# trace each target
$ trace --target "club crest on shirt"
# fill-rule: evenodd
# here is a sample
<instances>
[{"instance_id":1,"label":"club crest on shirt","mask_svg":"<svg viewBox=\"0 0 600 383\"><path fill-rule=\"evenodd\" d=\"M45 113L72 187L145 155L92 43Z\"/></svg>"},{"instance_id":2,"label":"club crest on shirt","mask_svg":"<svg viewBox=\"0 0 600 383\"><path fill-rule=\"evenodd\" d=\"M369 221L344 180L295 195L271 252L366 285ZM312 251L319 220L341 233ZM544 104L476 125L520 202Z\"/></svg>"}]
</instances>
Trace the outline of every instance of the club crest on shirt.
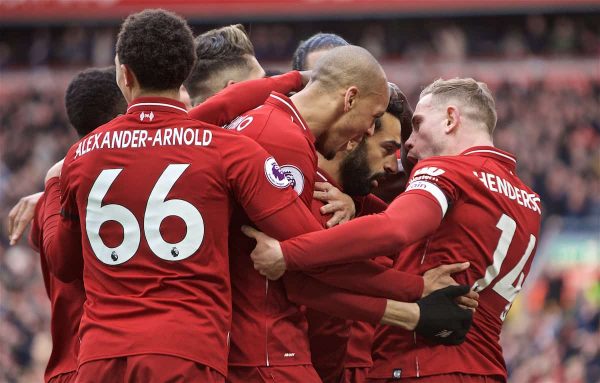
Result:
<instances>
[{"instance_id":1,"label":"club crest on shirt","mask_svg":"<svg viewBox=\"0 0 600 383\"><path fill-rule=\"evenodd\" d=\"M273 157L268 157L265 161L264 169L265 175L268 181L274 186L278 188L285 188L290 185L290 182L286 176Z\"/></svg>"},{"instance_id":2,"label":"club crest on shirt","mask_svg":"<svg viewBox=\"0 0 600 383\"><path fill-rule=\"evenodd\" d=\"M303 174L300 169L295 166L291 165L283 165L280 170L284 173L288 180L292 185L294 190L298 195L302 194L304 186L304 178Z\"/></svg>"}]
</instances>

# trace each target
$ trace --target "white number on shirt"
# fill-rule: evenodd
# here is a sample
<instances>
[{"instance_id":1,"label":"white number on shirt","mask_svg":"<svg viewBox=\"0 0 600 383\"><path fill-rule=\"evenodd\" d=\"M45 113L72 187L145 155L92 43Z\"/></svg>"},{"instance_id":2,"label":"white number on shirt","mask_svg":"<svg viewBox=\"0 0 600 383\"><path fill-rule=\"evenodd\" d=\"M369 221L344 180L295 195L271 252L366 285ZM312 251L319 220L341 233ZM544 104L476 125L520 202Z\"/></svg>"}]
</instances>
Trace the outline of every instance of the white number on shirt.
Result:
<instances>
[{"instance_id":1,"label":"white number on shirt","mask_svg":"<svg viewBox=\"0 0 600 383\"><path fill-rule=\"evenodd\" d=\"M492 265L488 266L484 277L476 281L473 286L473 290L477 292L481 291L490 285L493 280L497 278L508 251L516 230L516 222L509 216L503 214L495 227L501 230L501 235L497 246L494 252ZM509 302L501 314L500 318L503 322L516 296L521 290L525 275L522 271L527 261L531 255L536 243L536 237L531 234L527 249L516 266L494 285L493 290Z\"/></svg>"},{"instance_id":2,"label":"white number on shirt","mask_svg":"<svg viewBox=\"0 0 600 383\"><path fill-rule=\"evenodd\" d=\"M144 217L144 234L150 248L154 254L164 260L175 261L186 259L198 250L203 240L204 234L204 223L201 214L193 205L186 201L177 199L165 201L167 195L189 164L173 164L168 166L158 179L148 199ZM139 224L132 212L122 205L114 204L101 205L103 200L112 184L123 169L109 169L101 172L91 189L88 199L86 218L86 231L93 251L97 258L102 262L109 265L119 265L131 259L139 248L141 233ZM186 235L179 243L170 243L164 240L160 232L160 223L169 216L175 216L181 218L186 224ZM100 236L100 227L107 221L115 221L123 227L123 242L114 248L106 245Z\"/></svg>"}]
</instances>

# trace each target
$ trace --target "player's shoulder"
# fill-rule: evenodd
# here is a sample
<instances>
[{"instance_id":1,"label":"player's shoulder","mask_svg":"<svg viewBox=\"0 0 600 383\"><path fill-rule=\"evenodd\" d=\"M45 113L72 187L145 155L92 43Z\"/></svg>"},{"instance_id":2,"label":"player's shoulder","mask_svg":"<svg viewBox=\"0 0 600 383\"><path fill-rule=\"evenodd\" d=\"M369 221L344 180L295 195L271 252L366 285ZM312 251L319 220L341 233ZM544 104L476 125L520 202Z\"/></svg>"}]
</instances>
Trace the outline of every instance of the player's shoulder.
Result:
<instances>
[{"instance_id":1,"label":"player's shoulder","mask_svg":"<svg viewBox=\"0 0 600 383\"><path fill-rule=\"evenodd\" d=\"M254 137L258 136L262 131L269 121L273 112L273 108L268 105L261 105L256 108L246 112L237 117L223 127L224 129Z\"/></svg>"},{"instance_id":2,"label":"player's shoulder","mask_svg":"<svg viewBox=\"0 0 600 383\"><path fill-rule=\"evenodd\" d=\"M457 175L466 169L466 162L461 158L457 156L435 156L420 161L414 166L412 173L411 178L415 178L421 176L429 176L433 177Z\"/></svg>"}]
</instances>

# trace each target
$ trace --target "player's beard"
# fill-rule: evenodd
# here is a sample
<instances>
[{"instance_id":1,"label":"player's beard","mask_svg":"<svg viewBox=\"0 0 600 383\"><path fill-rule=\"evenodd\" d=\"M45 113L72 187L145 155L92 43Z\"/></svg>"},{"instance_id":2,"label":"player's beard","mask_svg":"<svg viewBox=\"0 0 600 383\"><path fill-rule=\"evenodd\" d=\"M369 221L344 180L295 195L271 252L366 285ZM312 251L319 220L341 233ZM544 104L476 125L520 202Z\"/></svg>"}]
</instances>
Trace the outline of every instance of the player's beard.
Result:
<instances>
[{"instance_id":1,"label":"player's beard","mask_svg":"<svg viewBox=\"0 0 600 383\"><path fill-rule=\"evenodd\" d=\"M353 151L349 153L347 157L341 162L340 169L341 181L344 193L353 196L363 196L369 194L371 191L372 186L371 182L374 179L384 175L380 174L376 174L372 175L367 158L367 147L366 142L364 139Z\"/></svg>"}]
</instances>

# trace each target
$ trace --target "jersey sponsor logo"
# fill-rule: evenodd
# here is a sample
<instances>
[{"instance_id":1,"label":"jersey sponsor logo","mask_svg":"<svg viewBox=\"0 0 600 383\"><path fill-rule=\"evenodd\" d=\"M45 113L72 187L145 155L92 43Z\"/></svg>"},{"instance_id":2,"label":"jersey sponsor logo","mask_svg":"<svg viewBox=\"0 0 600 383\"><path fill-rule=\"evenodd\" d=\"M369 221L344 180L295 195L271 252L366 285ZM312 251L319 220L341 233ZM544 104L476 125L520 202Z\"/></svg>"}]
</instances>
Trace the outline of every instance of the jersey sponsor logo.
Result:
<instances>
[{"instance_id":1,"label":"jersey sponsor logo","mask_svg":"<svg viewBox=\"0 0 600 383\"><path fill-rule=\"evenodd\" d=\"M282 189L288 187L290 183L286 175L279 166L276 161L273 157L268 157L265 161L264 169L265 175L268 181L274 186Z\"/></svg>"},{"instance_id":2,"label":"jersey sponsor logo","mask_svg":"<svg viewBox=\"0 0 600 383\"><path fill-rule=\"evenodd\" d=\"M392 375L393 379L400 379L402 376L402 369L394 369Z\"/></svg>"},{"instance_id":3,"label":"jersey sponsor logo","mask_svg":"<svg viewBox=\"0 0 600 383\"><path fill-rule=\"evenodd\" d=\"M414 175L415 177L423 175L428 175L434 177L440 176L441 175L445 173L445 170L435 167L423 167L423 168L416 170Z\"/></svg>"},{"instance_id":4,"label":"jersey sponsor logo","mask_svg":"<svg viewBox=\"0 0 600 383\"><path fill-rule=\"evenodd\" d=\"M283 165L280 170L284 173L288 180L292 185L295 192L299 195L301 195L303 191L305 180L304 182L304 177L302 171L298 167L291 165Z\"/></svg>"},{"instance_id":5,"label":"jersey sponsor logo","mask_svg":"<svg viewBox=\"0 0 600 383\"><path fill-rule=\"evenodd\" d=\"M139 116L141 122L142 121L147 118L151 123L154 118L154 115L152 111L149 113L141 112Z\"/></svg>"},{"instance_id":6,"label":"jersey sponsor logo","mask_svg":"<svg viewBox=\"0 0 600 383\"><path fill-rule=\"evenodd\" d=\"M295 353L284 353L284 358L290 358L295 357Z\"/></svg>"}]
</instances>

